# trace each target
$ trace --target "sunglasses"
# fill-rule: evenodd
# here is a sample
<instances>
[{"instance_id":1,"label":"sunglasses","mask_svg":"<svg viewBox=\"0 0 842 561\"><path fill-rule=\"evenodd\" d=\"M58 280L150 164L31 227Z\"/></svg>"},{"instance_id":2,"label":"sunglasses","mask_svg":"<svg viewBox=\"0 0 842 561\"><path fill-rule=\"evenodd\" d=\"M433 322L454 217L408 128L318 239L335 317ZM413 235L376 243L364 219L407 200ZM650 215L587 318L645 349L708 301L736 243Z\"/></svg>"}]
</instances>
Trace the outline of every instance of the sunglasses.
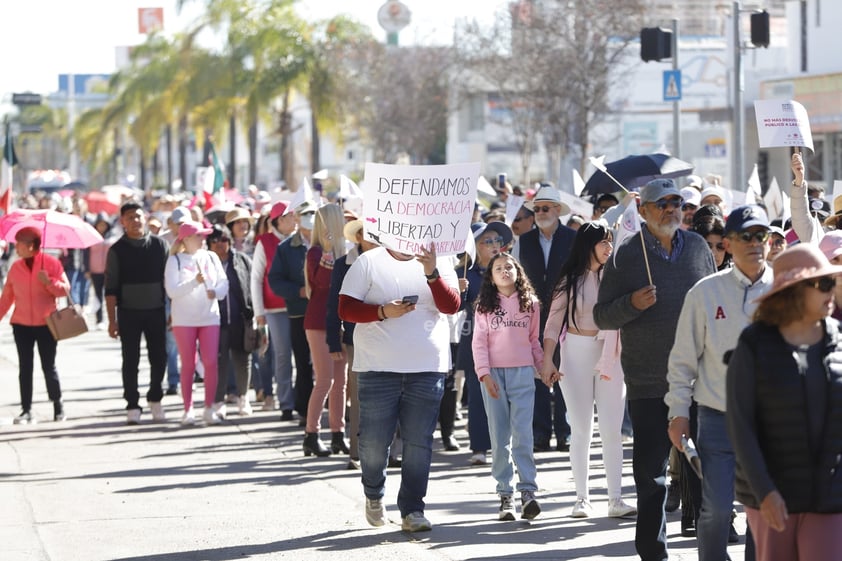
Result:
<instances>
[{"instance_id":1,"label":"sunglasses","mask_svg":"<svg viewBox=\"0 0 842 561\"><path fill-rule=\"evenodd\" d=\"M513 219L513 222L519 222L527 219L527 217L517 216Z\"/></svg>"},{"instance_id":2,"label":"sunglasses","mask_svg":"<svg viewBox=\"0 0 842 561\"><path fill-rule=\"evenodd\" d=\"M503 244L505 240L501 237L496 237L494 238L487 238L479 242L480 244L489 245L503 245Z\"/></svg>"},{"instance_id":3,"label":"sunglasses","mask_svg":"<svg viewBox=\"0 0 842 561\"><path fill-rule=\"evenodd\" d=\"M725 249L724 244L720 242L715 244L708 242L708 245L712 252L713 251L715 250L721 252L725 251Z\"/></svg>"},{"instance_id":4,"label":"sunglasses","mask_svg":"<svg viewBox=\"0 0 842 561\"><path fill-rule=\"evenodd\" d=\"M766 243L770 237L770 232L763 230L765 231L747 232L749 231L740 232L734 235L736 238L741 240L746 243L751 243L752 241L756 241L760 243Z\"/></svg>"},{"instance_id":5,"label":"sunglasses","mask_svg":"<svg viewBox=\"0 0 842 561\"><path fill-rule=\"evenodd\" d=\"M775 239L770 242L770 246L776 248L781 247L781 248L785 247L786 243L787 242L783 239Z\"/></svg>"},{"instance_id":6,"label":"sunglasses","mask_svg":"<svg viewBox=\"0 0 842 561\"><path fill-rule=\"evenodd\" d=\"M556 208L556 204L551 206L534 206L533 211L536 213L547 213Z\"/></svg>"},{"instance_id":7,"label":"sunglasses","mask_svg":"<svg viewBox=\"0 0 842 561\"><path fill-rule=\"evenodd\" d=\"M693 210L694 211L698 209L698 206L694 204L686 202L682 204L681 209L683 211Z\"/></svg>"},{"instance_id":8,"label":"sunglasses","mask_svg":"<svg viewBox=\"0 0 842 561\"><path fill-rule=\"evenodd\" d=\"M836 278L829 276L825 276L814 279L811 279L803 282L806 285L812 287L818 290L823 293L830 293L835 288L836 284Z\"/></svg>"},{"instance_id":9,"label":"sunglasses","mask_svg":"<svg viewBox=\"0 0 842 561\"><path fill-rule=\"evenodd\" d=\"M610 206L599 206L594 209L595 213L599 213L601 214L606 212L611 208L613 208Z\"/></svg>"},{"instance_id":10,"label":"sunglasses","mask_svg":"<svg viewBox=\"0 0 842 561\"><path fill-rule=\"evenodd\" d=\"M677 209L681 208L683 201L682 199L661 199L650 204L655 205L657 209L662 211L668 208Z\"/></svg>"}]
</instances>

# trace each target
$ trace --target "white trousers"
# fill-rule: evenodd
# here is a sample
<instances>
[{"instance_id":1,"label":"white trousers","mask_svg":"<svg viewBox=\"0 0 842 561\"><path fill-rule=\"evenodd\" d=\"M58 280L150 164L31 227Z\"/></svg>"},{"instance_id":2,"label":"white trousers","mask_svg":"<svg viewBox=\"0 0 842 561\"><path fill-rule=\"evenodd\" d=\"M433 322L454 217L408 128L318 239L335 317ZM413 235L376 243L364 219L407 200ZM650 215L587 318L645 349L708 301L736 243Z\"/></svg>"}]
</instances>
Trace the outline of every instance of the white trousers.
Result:
<instances>
[{"instance_id":1,"label":"white trousers","mask_svg":"<svg viewBox=\"0 0 842 561\"><path fill-rule=\"evenodd\" d=\"M567 409L568 419L571 429L570 455L572 472L578 498L589 499L589 465L595 403L598 414L599 431L602 442L602 454L606 472L607 487L609 499L621 498L622 451L621 428L624 414L625 394L624 380L619 375L605 380L594 368L601 355L603 342L594 336L585 336L567 333L561 348L562 363L559 369L563 375L560 383Z\"/></svg>"}]
</instances>

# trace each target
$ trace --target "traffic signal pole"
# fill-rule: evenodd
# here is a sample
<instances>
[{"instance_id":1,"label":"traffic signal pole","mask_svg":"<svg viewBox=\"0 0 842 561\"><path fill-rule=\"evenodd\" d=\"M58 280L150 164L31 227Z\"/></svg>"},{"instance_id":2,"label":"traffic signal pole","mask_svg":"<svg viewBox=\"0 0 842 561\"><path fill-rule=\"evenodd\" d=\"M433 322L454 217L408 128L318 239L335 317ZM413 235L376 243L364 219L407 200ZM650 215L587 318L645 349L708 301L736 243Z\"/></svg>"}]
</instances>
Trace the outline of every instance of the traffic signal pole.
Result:
<instances>
[{"instance_id":1,"label":"traffic signal pole","mask_svg":"<svg viewBox=\"0 0 842 561\"><path fill-rule=\"evenodd\" d=\"M745 118L743 97L744 93L744 80L742 64L742 52L740 22L741 5L739 1L734 1L732 13L733 31L734 97L734 147L732 181L732 189L745 191L744 160L744 138Z\"/></svg>"},{"instance_id":2,"label":"traffic signal pole","mask_svg":"<svg viewBox=\"0 0 842 561\"><path fill-rule=\"evenodd\" d=\"M680 99L673 102L673 151L672 155L677 158L681 157L680 117ZM679 70L678 37L679 37L679 19L672 19L672 67L674 71Z\"/></svg>"}]
</instances>

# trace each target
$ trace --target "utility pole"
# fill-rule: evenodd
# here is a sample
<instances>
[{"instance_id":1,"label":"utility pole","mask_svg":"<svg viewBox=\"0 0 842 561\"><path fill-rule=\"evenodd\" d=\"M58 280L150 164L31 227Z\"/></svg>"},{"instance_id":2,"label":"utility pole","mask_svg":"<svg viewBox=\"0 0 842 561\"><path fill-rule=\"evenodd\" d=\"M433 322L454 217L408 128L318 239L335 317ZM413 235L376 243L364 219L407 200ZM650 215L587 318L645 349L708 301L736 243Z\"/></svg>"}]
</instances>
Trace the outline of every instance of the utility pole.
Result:
<instances>
[{"instance_id":1,"label":"utility pole","mask_svg":"<svg viewBox=\"0 0 842 561\"><path fill-rule=\"evenodd\" d=\"M676 99L673 103L673 151L672 155L677 158L681 158L680 115L680 99ZM672 67L674 71L679 71L678 39L679 35L679 19L672 19Z\"/></svg>"},{"instance_id":2,"label":"utility pole","mask_svg":"<svg viewBox=\"0 0 842 561\"><path fill-rule=\"evenodd\" d=\"M732 18L733 26L733 53L734 75L733 83L734 87L733 97L734 101L734 147L732 179L732 189L744 191L745 178L744 173L744 137L745 119L743 95L744 91L744 80L742 64L742 43L740 25L740 17L741 5L740 0L735 0L733 4Z\"/></svg>"}]
</instances>

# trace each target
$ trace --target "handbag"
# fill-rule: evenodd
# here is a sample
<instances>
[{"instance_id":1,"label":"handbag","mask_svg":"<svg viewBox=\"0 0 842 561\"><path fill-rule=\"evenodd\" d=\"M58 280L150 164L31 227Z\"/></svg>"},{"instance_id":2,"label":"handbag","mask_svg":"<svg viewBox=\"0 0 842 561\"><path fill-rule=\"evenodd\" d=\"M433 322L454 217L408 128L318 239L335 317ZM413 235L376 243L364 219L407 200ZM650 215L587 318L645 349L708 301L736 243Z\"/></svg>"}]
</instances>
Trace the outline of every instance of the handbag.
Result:
<instances>
[{"instance_id":1,"label":"handbag","mask_svg":"<svg viewBox=\"0 0 842 561\"><path fill-rule=\"evenodd\" d=\"M47 316L46 321L48 327L55 340L58 341L78 336L88 331L88 327L81 306L74 304L69 292L66 292L67 302L67 306L61 309L57 309Z\"/></svg>"}]
</instances>

